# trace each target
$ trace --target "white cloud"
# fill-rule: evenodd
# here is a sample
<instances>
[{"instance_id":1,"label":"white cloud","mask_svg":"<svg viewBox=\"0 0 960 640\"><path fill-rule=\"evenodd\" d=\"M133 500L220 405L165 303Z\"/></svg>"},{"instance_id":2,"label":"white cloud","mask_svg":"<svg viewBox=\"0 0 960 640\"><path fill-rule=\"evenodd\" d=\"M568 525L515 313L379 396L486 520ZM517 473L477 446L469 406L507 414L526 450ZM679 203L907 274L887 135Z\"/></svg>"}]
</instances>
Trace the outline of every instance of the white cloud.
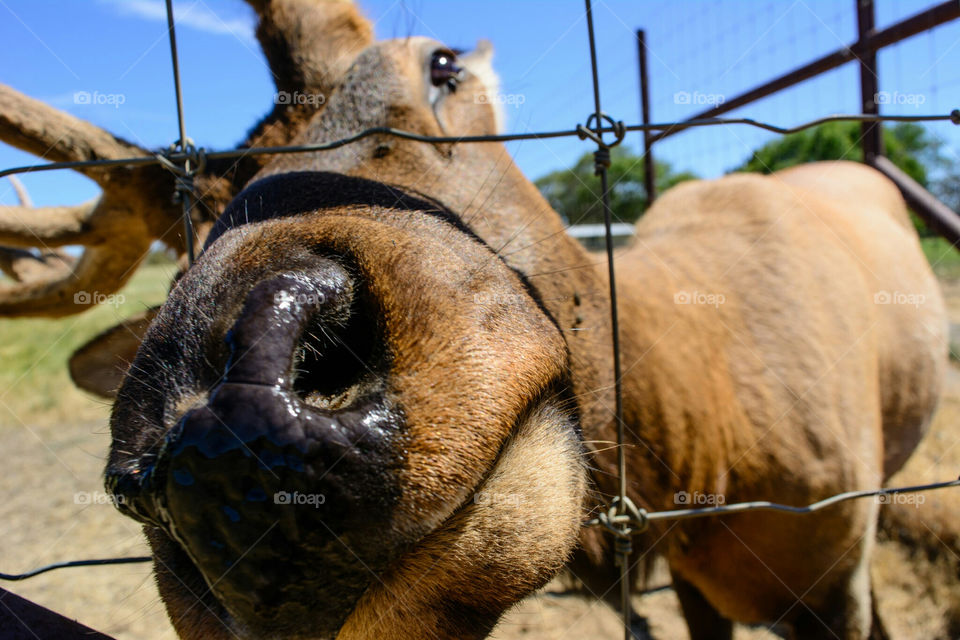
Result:
<instances>
[{"instance_id":1,"label":"white cloud","mask_svg":"<svg viewBox=\"0 0 960 640\"><path fill-rule=\"evenodd\" d=\"M247 18L232 17L224 18L218 15L201 0L174 2L174 18L177 26L195 29L213 35L231 35L245 41L254 41L255 22L252 14ZM101 4L108 5L122 15L132 16L153 21L166 22L166 8L163 0L100 0Z\"/></svg>"}]
</instances>

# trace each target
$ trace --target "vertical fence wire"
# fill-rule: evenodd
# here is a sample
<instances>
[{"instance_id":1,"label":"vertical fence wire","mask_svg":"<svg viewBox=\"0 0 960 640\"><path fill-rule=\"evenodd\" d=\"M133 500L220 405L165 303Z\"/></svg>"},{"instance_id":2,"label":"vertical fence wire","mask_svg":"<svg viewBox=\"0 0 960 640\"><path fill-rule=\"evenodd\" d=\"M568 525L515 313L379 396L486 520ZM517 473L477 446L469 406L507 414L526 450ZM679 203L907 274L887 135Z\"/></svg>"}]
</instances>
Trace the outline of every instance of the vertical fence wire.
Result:
<instances>
[{"instance_id":1,"label":"vertical fence wire","mask_svg":"<svg viewBox=\"0 0 960 640\"><path fill-rule=\"evenodd\" d=\"M626 503L626 465L624 445L624 422L623 418L620 339L613 245L612 222L607 169L610 164L610 151L603 141L603 115L601 104L596 49L591 0L585 0L593 90L596 140L598 148L595 154L595 172L600 178L609 284L615 403L615 415L617 435L618 493L618 506L622 510ZM624 640L631 640L632 634L629 623L631 610L630 599L629 560L632 550L628 524L623 524L623 534L616 537L616 554L620 570L621 608L624 624Z\"/></svg>"},{"instance_id":2,"label":"vertical fence wire","mask_svg":"<svg viewBox=\"0 0 960 640\"><path fill-rule=\"evenodd\" d=\"M192 220L193 190L192 179L193 173L196 169L189 156L184 159L182 174L178 176L176 192L182 204L183 210L183 220L185 239L185 246L189 264L192 265L195 259L194 238L194 232ZM166 10L167 22L175 89L179 138L178 146L180 151L185 152L192 146L186 133L183 104L175 29L175 25L172 0L166 0Z\"/></svg>"}]
</instances>

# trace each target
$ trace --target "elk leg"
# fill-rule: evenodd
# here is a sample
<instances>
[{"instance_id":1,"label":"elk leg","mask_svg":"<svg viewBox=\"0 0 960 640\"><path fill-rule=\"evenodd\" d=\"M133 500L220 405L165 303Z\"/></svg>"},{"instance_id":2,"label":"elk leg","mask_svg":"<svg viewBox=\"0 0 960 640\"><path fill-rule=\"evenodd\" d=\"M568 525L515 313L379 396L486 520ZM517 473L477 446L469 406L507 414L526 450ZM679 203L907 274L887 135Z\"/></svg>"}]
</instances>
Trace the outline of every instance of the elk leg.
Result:
<instances>
[{"instance_id":1,"label":"elk leg","mask_svg":"<svg viewBox=\"0 0 960 640\"><path fill-rule=\"evenodd\" d=\"M794 622L794 631L793 640L812 640L827 637L834 637L843 640L888 640L885 629L876 612L875 606L872 602L872 589L858 566L850 579L843 587L836 589L834 593L827 601L834 606L814 611L804 606Z\"/></svg>"},{"instance_id":2,"label":"elk leg","mask_svg":"<svg viewBox=\"0 0 960 640\"><path fill-rule=\"evenodd\" d=\"M869 640L892 640L879 613L874 589L871 587L871 610L872 616Z\"/></svg>"},{"instance_id":3,"label":"elk leg","mask_svg":"<svg viewBox=\"0 0 960 640\"><path fill-rule=\"evenodd\" d=\"M680 602L684 617L688 627L691 640L733 640L733 625L732 621L722 616L706 599L696 587L671 571L674 590Z\"/></svg>"}]
</instances>

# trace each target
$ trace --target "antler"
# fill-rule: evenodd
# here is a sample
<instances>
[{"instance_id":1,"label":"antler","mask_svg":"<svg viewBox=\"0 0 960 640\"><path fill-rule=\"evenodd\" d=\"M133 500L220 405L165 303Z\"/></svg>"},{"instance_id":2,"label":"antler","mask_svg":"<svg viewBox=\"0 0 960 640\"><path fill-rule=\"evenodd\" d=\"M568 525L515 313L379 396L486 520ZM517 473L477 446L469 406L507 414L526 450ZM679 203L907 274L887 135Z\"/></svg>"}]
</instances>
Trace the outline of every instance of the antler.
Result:
<instances>
[{"instance_id":1,"label":"antler","mask_svg":"<svg viewBox=\"0 0 960 640\"><path fill-rule=\"evenodd\" d=\"M16 283L0 287L0 315L14 316L31 315L57 316L80 312L90 307L94 292L104 295L116 292L132 274L155 238L168 238L177 218L177 210L170 201L171 179L158 167L83 167L76 170L97 182L104 191L99 199L76 206L32 207L27 196L20 195L21 205L0 207L0 244L10 247L38 247L47 258L34 257L44 265L32 264L25 253L6 248L3 252L6 273L12 272ZM48 160L59 161L109 160L148 155L147 151L90 124L26 96L8 87L0 86L0 140ZM52 250L67 245L84 245L87 249L78 261Z\"/></svg>"},{"instance_id":2,"label":"antler","mask_svg":"<svg viewBox=\"0 0 960 640\"><path fill-rule=\"evenodd\" d=\"M0 246L0 270L13 280L20 282L27 280L52 279L53 273L58 271L62 272L71 268L74 261L70 255L60 250L49 250L36 254L26 250ZM23 184L14 176L8 176L22 207L32 207L32 202Z\"/></svg>"},{"instance_id":3,"label":"antler","mask_svg":"<svg viewBox=\"0 0 960 640\"><path fill-rule=\"evenodd\" d=\"M165 168L150 166L79 167L75 170L96 181L103 191L99 199L76 206L34 207L22 196L20 206L0 206L0 246L0 269L14 281L0 284L0 316L42 315L59 316L81 312L97 300L118 290L129 279L156 239L183 254L185 244L179 220L183 210L173 202L174 178ZM334 90L356 55L372 41L372 28L351 3L341 0L247 0L260 17L257 34L272 70L278 91L320 93L326 98ZM110 160L150 155L149 151L0 84L0 140L50 161ZM266 159L250 157L234 162L211 162L194 181L200 200L194 211L194 226L202 237L232 198L259 169ZM274 110L255 127L242 147L288 144L325 100L277 101ZM84 245L84 252L78 260L57 249L69 245ZM39 253L23 250L37 246Z\"/></svg>"}]
</instances>

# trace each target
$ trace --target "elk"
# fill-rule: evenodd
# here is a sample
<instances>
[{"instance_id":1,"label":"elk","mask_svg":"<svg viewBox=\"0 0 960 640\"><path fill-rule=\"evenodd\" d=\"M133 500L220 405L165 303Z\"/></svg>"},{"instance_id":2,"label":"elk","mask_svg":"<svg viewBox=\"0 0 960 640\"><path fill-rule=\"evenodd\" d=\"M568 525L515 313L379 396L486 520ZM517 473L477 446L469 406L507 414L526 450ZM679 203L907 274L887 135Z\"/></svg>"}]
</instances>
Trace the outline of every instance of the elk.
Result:
<instances>
[{"instance_id":1,"label":"elk","mask_svg":"<svg viewBox=\"0 0 960 640\"><path fill-rule=\"evenodd\" d=\"M618 579L609 538L582 525L599 501L616 493L615 423L606 276L597 259L566 234L564 224L498 143L433 144L373 135L334 151L284 156L209 170L200 227L206 235L203 255L177 278L163 307L85 346L74 371L83 386L115 397L106 483L124 513L142 522L154 554L157 583L176 630L182 638L483 638L505 611L566 568L596 594L608 594ZM740 175L683 184L663 195L638 223L635 242L616 256L622 326L624 410L630 498L647 509L670 509L703 495L804 505L841 491L876 488L903 464L929 425L946 362L944 305L895 186L866 166L840 162L808 165L768 176ZM784 624L796 638L864 638L877 631L867 568L877 522L877 503L856 500L804 517L758 512L653 526L633 560L658 539L693 638L731 638L733 621ZM434 40L418 38L373 42L369 25L349 3L260 0L258 34L281 87L321 87L327 97L321 109L272 113L248 140L325 142L377 125L437 136L494 134L490 61L490 47L459 55ZM11 315L71 313L63 297L87 277L122 282L121 268L139 259L119 252L115 234L170 241L176 213L146 199L164 183L142 168L89 173L105 186L102 199L74 211L36 211L38 236L17 225L20 211L0 211L3 243L90 243L72 275L3 289L0 311ZM54 158L133 153L115 139L4 88L0 105L3 139L33 151L69 132ZM112 353L132 360L121 382L109 371Z\"/></svg>"}]
</instances>

